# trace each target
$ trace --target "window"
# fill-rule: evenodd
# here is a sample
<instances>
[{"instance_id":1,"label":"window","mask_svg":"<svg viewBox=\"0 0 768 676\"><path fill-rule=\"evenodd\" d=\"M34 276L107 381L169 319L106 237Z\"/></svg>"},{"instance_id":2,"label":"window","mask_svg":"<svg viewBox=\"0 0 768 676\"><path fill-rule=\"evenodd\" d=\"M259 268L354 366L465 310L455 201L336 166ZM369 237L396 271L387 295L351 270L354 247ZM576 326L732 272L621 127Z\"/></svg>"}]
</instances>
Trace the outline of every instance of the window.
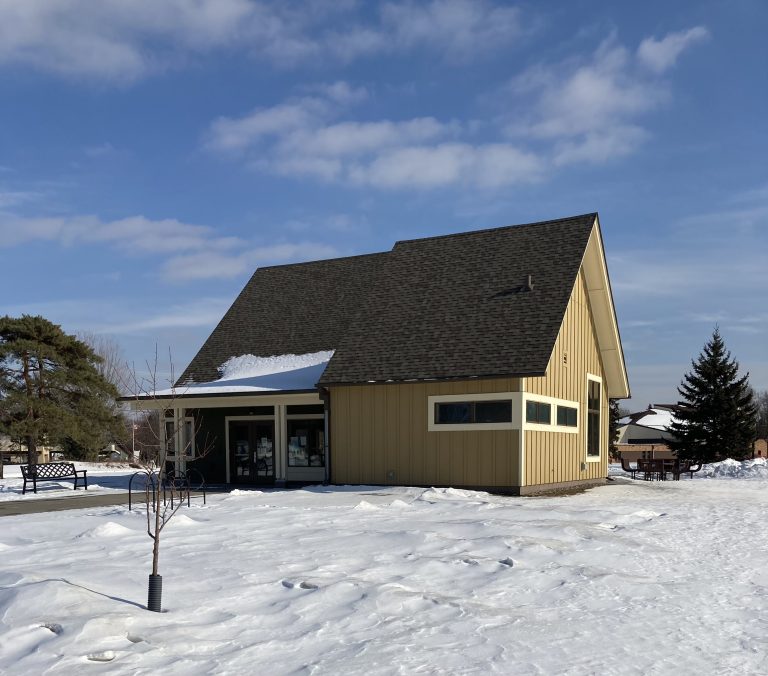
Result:
<instances>
[{"instance_id":1,"label":"window","mask_svg":"<svg viewBox=\"0 0 768 676\"><path fill-rule=\"evenodd\" d=\"M601 404L601 384L599 381L588 379L587 424L587 453L588 457L600 457Z\"/></svg>"},{"instance_id":2,"label":"window","mask_svg":"<svg viewBox=\"0 0 768 676\"><path fill-rule=\"evenodd\" d=\"M288 448L288 467L323 467L325 463L324 431L325 427L324 418L314 419L287 419Z\"/></svg>"},{"instance_id":3,"label":"window","mask_svg":"<svg viewBox=\"0 0 768 676\"><path fill-rule=\"evenodd\" d=\"M186 417L181 420L177 429L173 417L164 419L165 443L166 458L170 459L174 459L176 455L176 448L175 437L178 430L181 442L179 446L183 457L189 458L193 458L195 453L195 444L194 421L193 417Z\"/></svg>"},{"instance_id":4,"label":"window","mask_svg":"<svg viewBox=\"0 0 768 676\"><path fill-rule=\"evenodd\" d=\"M526 422L531 423L543 424L547 425L551 424L551 404L542 402L529 400L526 403Z\"/></svg>"},{"instance_id":5,"label":"window","mask_svg":"<svg viewBox=\"0 0 768 676\"><path fill-rule=\"evenodd\" d=\"M435 423L441 425L464 424L501 423L510 423L512 419L512 401L496 401L442 402L435 403Z\"/></svg>"},{"instance_id":6,"label":"window","mask_svg":"<svg viewBox=\"0 0 768 676\"><path fill-rule=\"evenodd\" d=\"M574 407L557 405L557 426L577 427L578 413L578 409Z\"/></svg>"}]
</instances>

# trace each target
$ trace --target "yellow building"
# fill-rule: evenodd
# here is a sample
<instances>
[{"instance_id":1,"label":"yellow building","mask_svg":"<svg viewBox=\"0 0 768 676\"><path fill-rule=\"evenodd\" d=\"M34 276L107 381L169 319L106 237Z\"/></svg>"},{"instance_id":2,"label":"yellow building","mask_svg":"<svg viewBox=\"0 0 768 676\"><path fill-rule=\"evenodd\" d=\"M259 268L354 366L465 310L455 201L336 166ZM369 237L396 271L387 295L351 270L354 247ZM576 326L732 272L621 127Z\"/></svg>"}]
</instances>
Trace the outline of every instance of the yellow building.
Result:
<instances>
[{"instance_id":1,"label":"yellow building","mask_svg":"<svg viewBox=\"0 0 768 676\"><path fill-rule=\"evenodd\" d=\"M315 482L465 487L524 494L603 483L608 471L608 399L630 396L597 213L570 218L399 242L387 253L258 269L172 390L144 395L142 405L165 409L169 451L178 471L192 463L212 482L260 484ZM205 457L197 457L203 435L207 440Z\"/></svg>"}]
</instances>

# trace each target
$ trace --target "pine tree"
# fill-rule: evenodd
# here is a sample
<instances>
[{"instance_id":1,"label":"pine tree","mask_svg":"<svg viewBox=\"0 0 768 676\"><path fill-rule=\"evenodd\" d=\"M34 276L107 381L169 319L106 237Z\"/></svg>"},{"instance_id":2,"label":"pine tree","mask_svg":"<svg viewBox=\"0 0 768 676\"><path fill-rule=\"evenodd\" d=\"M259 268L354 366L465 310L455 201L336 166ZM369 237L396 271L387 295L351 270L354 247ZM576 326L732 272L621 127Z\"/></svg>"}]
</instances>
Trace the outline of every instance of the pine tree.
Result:
<instances>
[{"instance_id":1,"label":"pine tree","mask_svg":"<svg viewBox=\"0 0 768 676\"><path fill-rule=\"evenodd\" d=\"M675 420L668 430L677 438L669 444L681 459L704 462L712 462L728 458L741 459L750 457L756 433L756 411L747 375L738 378L739 367L726 347L717 327L711 338L705 345L697 360L692 362L692 371L686 374L678 390L682 398Z\"/></svg>"},{"instance_id":2,"label":"pine tree","mask_svg":"<svg viewBox=\"0 0 768 676\"><path fill-rule=\"evenodd\" d=\"M102 376L97 369L100 359L88 345L63 332L60 327L39 316L24 315L20 318L0 317L0 431L14 438L24 438L28 448L28 464L36 464L38 444L43 442L51 444L74 444L94 453L106 443L111 435L120 433L124 426L114 405L118 390Z\"/></svg>"},{"instance_id":3,"label":"pine tree","mask_svg":"<svg viewBox=\"0 0 768 676\"><path fill-rule=\"evenodd\" d=\"M614 458L618 457L618 448L617 444L619 436L619 420L623 417L627 415L627 411L620 406L618 399L609 399L609 455Z\"/></svg>"}]
</instances>

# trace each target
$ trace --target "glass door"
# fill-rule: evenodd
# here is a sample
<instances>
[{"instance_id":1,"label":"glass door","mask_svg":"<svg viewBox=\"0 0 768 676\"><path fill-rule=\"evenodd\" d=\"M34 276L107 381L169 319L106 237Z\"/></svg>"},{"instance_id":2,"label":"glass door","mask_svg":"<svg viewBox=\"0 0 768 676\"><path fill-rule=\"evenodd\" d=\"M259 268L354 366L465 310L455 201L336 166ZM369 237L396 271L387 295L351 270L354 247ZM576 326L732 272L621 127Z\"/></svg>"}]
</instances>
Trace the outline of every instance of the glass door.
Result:
<instances>
[{"instance_id":1,"label":"glass door","mask_svg":"<svg viewBox=\"0 0 768 676\"><path fill-rule=\"evenodd\" d=\"M275 479L275 429L274 420L229 421L230 482L240 484L273 484Z\"/></svg>"}]
</instances>

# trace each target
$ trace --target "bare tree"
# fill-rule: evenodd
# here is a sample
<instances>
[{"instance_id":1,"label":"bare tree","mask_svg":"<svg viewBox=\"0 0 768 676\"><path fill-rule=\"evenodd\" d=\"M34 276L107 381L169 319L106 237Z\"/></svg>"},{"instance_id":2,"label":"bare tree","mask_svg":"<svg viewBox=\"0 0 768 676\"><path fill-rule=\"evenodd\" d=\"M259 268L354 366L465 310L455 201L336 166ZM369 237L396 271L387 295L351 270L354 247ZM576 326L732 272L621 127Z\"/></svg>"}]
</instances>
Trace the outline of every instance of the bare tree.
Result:
<instances>
[{"instance_id":1,"label":"bare tree","mask_svg":"<svg viewBox=\"0 0 768 676\"><path fill-rule=\"evenodd\" d=\"M97 367L101 375L119 390L123 390L132 379L130 369L123 355L122 349L119 344L112 336L88 331L81 331L76 334L77 338L89 346L102 360Z\"/></svg>"},{"instance_id":2,"label":"bare tree","mask_svg":"<svg viewBox=\"0 0 768 676\"><path fill-rule=\"evenodd\" d=\"M162 531L182 505L185 492L191 490L187 477L175 475L167 470L170 449L186 456L199 435L199 420L193 420L191 428L184 416L174 418L170 424L161 412L178 407L178 398L174 383L174 365L169 351L170 379L170 388L162 391L162 395L158 395L158 359L156 350L154 361L146 363L148 378L138 378L135 368L128 370L131 378L130 388L134 410L139 412L144 421L143 436L146 450L154 450L140 455L139 472L144 475L145 487L147 532L152 541L152 571L149 577L148 609L157 612L161 611L162 578L159 573L159 561ZM204 457L213 446L206 438L196 451L196 458Z\"/></svg>"}]
</instances>

